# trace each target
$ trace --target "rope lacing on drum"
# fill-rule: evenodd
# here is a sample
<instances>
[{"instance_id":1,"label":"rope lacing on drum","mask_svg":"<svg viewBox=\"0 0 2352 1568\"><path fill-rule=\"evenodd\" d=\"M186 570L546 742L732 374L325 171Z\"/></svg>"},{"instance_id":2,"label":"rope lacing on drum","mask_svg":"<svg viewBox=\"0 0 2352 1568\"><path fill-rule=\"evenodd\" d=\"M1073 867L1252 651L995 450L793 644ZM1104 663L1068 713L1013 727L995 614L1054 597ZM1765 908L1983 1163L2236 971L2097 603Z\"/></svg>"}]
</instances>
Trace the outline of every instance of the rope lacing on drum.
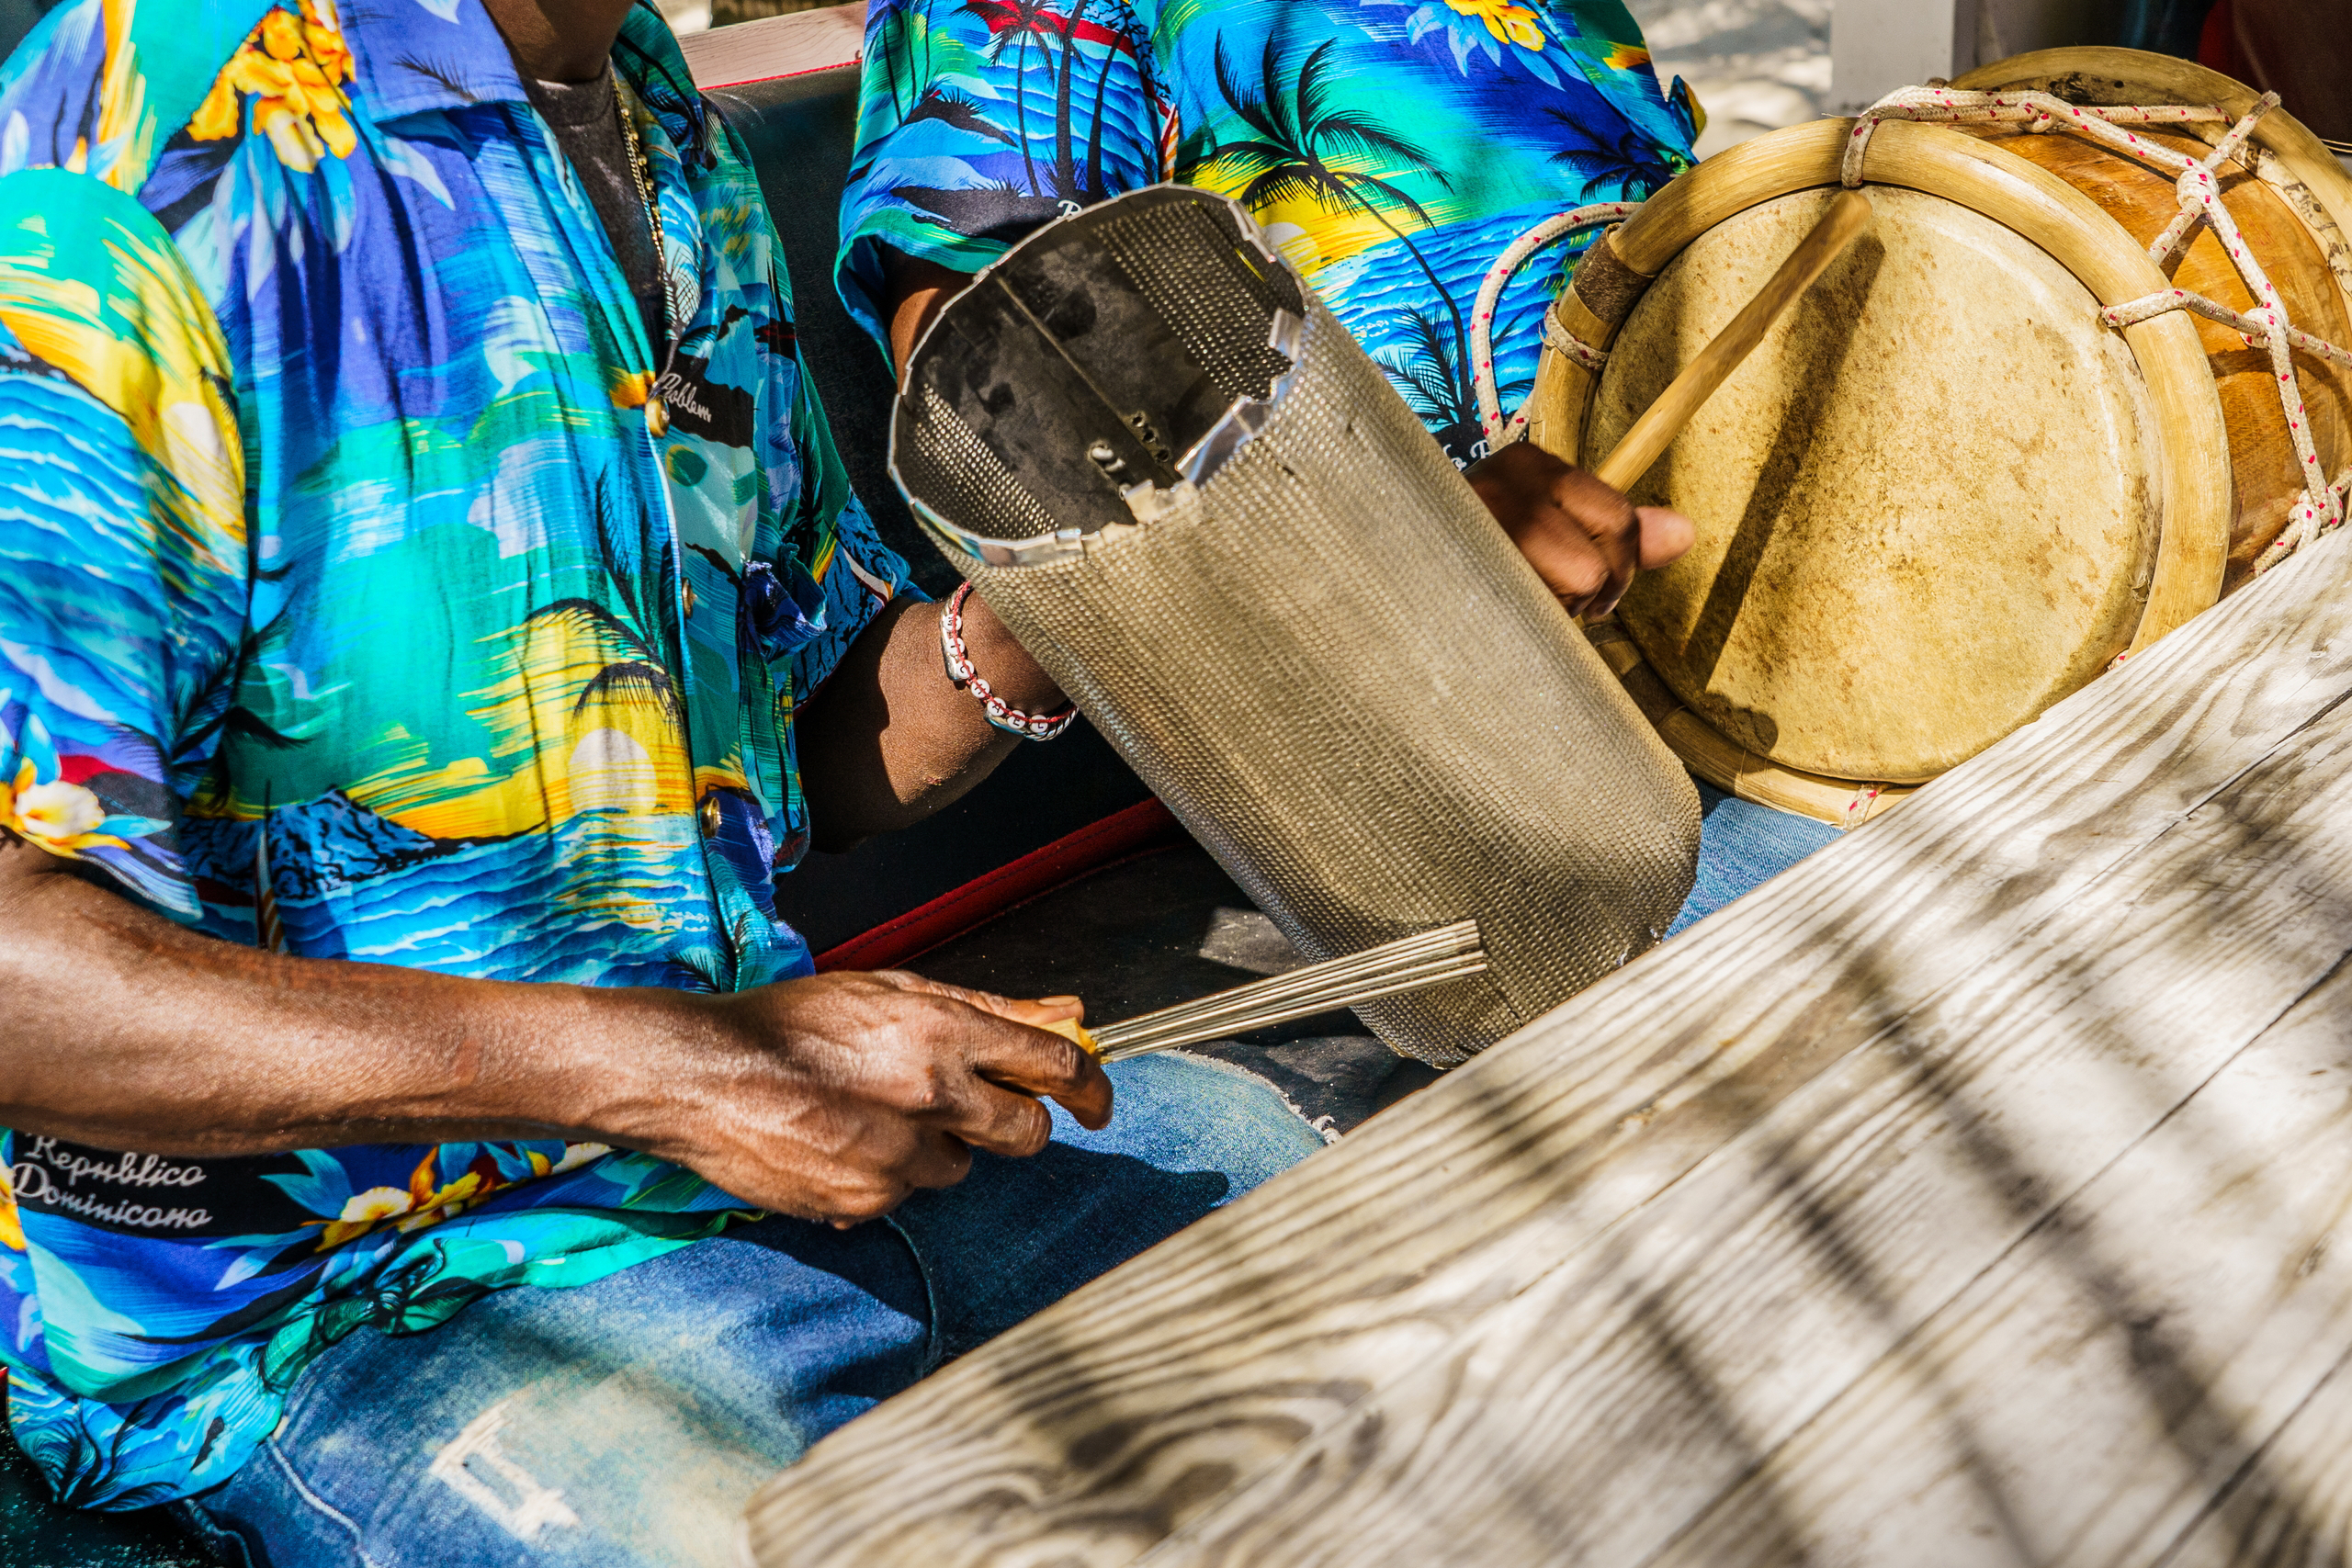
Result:
<instances>
[{"instance_id":1,"label":"rope lacing on drum","mask_svg":"<svg viewBox=\"0 0 2352 1568\"><path fill-rule=\"evenodd\" d=\"M1483 433L1492 450L1511 444L1524 435L1528 415L1524 406L1507 421L1501 412L1493 364L1493 320L1508 278L1538 249L1580 230L1622 221L1638 209L1639 203L1616 202L1589 205L1544 220L1518 237L1501 253L1483 281L1476 299L1471 332L1473 382ZM1607 359L1607 353L1584 343L1560 324L1552 306L1544 310L1544 342L1596 374Z\"/></svg>"},{"instance_id":2,"label":"rope lacing on drum","mask_svg":"<svg viewBox=\"0 0 2352 1568\"><path fill-rule=\"evenodd\" d=\"M2098 313L2103 323L2116 330L2176 310L2186 310L2240 331L2249 346L2267 350L2301 479L2302 495L2279 536L2256 558L2254 571L2266 571L2304 543L2342 525L2352 489L2352 466L2331 482L2321 468L2291 353L2295 348L2352 369L2352 354L2293 327L2282 300L2221 199L2219 166L2242 150L2258 120L2281 101L2276 93L2265 94L2215 144L2208 156L2199 160L2130 133L2126 124L2227 123L2229 117L2218 107L2191 106L2077 106L2040 91L1973 92L1934 85L1902 89L1877 102L1858 119L1845 150L1841 181L1849 188L1860 186L1868 142L1878 125L1889 119L1933 122L2022 122L2030 133L2069 130L2174 176L2180 212L2147 248L2151 258L2162 268L2192 241L2200 223L2211 227L2259 308L2244 313L2186 289L2173 288L2106 308Z\"/></svg>"},{"instance_id":3,"label":"rope lacing on drum","mask_svg":"<svg viewBox=\"0 0 2352 1568\"><path fill-rule=\"evenodd\" d=\"M1544 344L1566 355L1588 372L1597 376L1605 368L1610 356L1607 349L1596 346L1577 336L1558 318L1556 301L1544 312L1542 324Z\"/></svg>"}]
</instances>

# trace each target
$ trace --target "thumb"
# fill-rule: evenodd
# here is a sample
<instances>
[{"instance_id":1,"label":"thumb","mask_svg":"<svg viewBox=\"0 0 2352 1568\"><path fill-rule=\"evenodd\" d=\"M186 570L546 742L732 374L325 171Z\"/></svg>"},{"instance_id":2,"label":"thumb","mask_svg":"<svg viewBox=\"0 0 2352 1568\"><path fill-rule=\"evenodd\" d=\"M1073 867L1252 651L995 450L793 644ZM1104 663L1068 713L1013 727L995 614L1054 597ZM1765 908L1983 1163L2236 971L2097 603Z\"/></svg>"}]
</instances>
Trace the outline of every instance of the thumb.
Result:
<instances>
[{"instance_id":1,"label":"thumb","mask_svg":"<svg viewBox=\"0 0 2352 1568\"><path fill-rule=\"evenodd\" d=\"M1084 1004L1080 998L1064 996L1030 999L989 998L990 1010L1010 1020L1060 1033L1067 1032L1056 1026L1082 1021L1085 1013Z\"/></svg>"},{"instance_id":2,"label":"thumb","mask_svg":"<svg viewBox=\"0 0 2352 1568\"><path fill-rule=\"evenodd\" d=\"M1695 544L1696 527L1690 518L1675 510L1657 506L1642 506L1635 509L1638 531L1638 566L1642 570L1657 570L1682 557Z\"/></svg>"}]
</instances>

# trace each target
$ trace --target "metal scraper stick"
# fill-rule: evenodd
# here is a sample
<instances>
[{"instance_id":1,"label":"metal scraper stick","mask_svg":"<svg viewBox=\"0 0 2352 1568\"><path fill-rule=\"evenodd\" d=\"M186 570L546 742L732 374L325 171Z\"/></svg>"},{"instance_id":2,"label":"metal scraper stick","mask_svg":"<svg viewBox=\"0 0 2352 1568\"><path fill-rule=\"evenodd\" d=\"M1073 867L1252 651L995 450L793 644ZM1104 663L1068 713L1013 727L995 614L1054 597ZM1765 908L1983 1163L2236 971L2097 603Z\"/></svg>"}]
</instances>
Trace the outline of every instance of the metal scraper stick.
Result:
<instances>
[{"instance_id":1,"label":"metal scraper stick","mask_svg":"<svg viewBox=\"0 0 2352 1568\"><path fill-rule=\"evenodd\" d=\"M1475 919L1440 928L1090 1031L1073 1022L1050 1026L1108 1062L1146 1054L1239 1034L1285 1021L1476 975L1488 967Z\"/></svg>"},{"instance_id":2,"label":"metal scraper stick","mask_svg":"<svg viewBox=\"0 0 2352 1568\"><path fill-rule=\"evenodd\" d=\"M1747 305L1669 384L1593 471L1596 477L1618 491L1631 490L1717 389L1757 346L1771 325L1868 227L1872 214L1868 198L1857 191L1846 190L1832 200L1826 212Z\"/></svg>"}]
</instances>

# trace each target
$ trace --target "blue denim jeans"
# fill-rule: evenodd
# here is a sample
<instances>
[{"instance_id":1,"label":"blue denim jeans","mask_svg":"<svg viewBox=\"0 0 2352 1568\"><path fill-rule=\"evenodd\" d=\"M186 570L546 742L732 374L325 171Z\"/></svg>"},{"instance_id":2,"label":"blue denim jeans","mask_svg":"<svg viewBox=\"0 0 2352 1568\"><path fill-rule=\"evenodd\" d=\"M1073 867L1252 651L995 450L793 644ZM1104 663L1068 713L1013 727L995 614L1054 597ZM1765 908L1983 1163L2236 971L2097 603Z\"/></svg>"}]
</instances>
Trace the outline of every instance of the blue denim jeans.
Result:
<instances>
[{"instance_id":1,"label":"blue denim jeans","mask_svg":"<svg viewBox=\"0 0 2352 1568\"><path fill-rule=\"evenodd\" d=\"M572 1290L514 1289L483 1300L432 1333L397 1338L361 1329L306 1370L290 1394L287 1420L236 1477L181 1511L232 1568L455 1568L527 1563L568 1568L732 1567L741 1509L754 1489L823 1434L1318 1148L1322 1140L1261 1080L1219 1062L1170 1055L1114 1066L1118 1111L1109 1129L1089 1134L1056 1110L1054 1144L1032 1161L978 1156L965 1183L915 1197L888 1222L843 1231L772 1217ZM1704 816L1699 875L1676 932L1836 838L1830 828L1756 807L1701 785Z\"/></svg>"},{"instance_id":2,"label":"blue denim jeans","mask_svg":"<svg viewBox=\"0 0 2352 1568\"><path fill-rule=\"evenodd\" d=\"M439 1329L404 1337L360 1329L325 1354L297 1380L282 1426L231 1482L180 1507L184 1519L233 1568L451 1568L524 1563L578 1568L733 1568L741 1515L753 1489L829 1430L1322 1146L1324 1141L1263 1081L1222 1063L1168 1055L1112 1066L1117 1110L1108 1129L1090 1134L1056 1109L1054 1143L1031 1161L978 1155L963 1184L911 1199L890 1221L842 1230L772 1216L573 1289L511 1289L477 1303Z\"/></svg>"},{"instance_id":3,"label":"blue denim jeans","mask_svg":"<svg viewBox=\"0 0 2352 1568\"><path fill-rule=\"evenodd\" d=\"M1841 830L1827 824L1736 798L1703 782L1697 784L1702 808L1702 846L1693 889L1666 934L1669 939L1836 840Z\"/></svg>"}]
</instances>

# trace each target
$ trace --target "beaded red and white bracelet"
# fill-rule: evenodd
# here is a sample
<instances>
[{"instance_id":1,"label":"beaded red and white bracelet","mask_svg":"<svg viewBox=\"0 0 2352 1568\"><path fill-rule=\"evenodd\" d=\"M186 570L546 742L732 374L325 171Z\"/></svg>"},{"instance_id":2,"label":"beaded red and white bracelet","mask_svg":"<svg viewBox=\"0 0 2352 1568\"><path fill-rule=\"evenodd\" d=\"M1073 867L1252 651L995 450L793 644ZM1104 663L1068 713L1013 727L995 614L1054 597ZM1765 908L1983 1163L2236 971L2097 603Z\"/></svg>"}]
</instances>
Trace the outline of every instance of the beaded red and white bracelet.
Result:
<instances>
[{"instance_id":1,"label":"beaded red and white bracelet","mask_svg":"<svg viewBox=\"0 0 2352 1568\"><path fill-rule=\"evenodd\" d=\"M943 604L940 618L940 638L945 671L953 685L968 692L981 703L987 721L996 728L1028 739L1047 740L1061 735L1079 715L1074 703L1054 716L1033 716L1009 706L977 672L964 641L962 610L972 585L965 581Z\"/></svg>"}]
</instances>

